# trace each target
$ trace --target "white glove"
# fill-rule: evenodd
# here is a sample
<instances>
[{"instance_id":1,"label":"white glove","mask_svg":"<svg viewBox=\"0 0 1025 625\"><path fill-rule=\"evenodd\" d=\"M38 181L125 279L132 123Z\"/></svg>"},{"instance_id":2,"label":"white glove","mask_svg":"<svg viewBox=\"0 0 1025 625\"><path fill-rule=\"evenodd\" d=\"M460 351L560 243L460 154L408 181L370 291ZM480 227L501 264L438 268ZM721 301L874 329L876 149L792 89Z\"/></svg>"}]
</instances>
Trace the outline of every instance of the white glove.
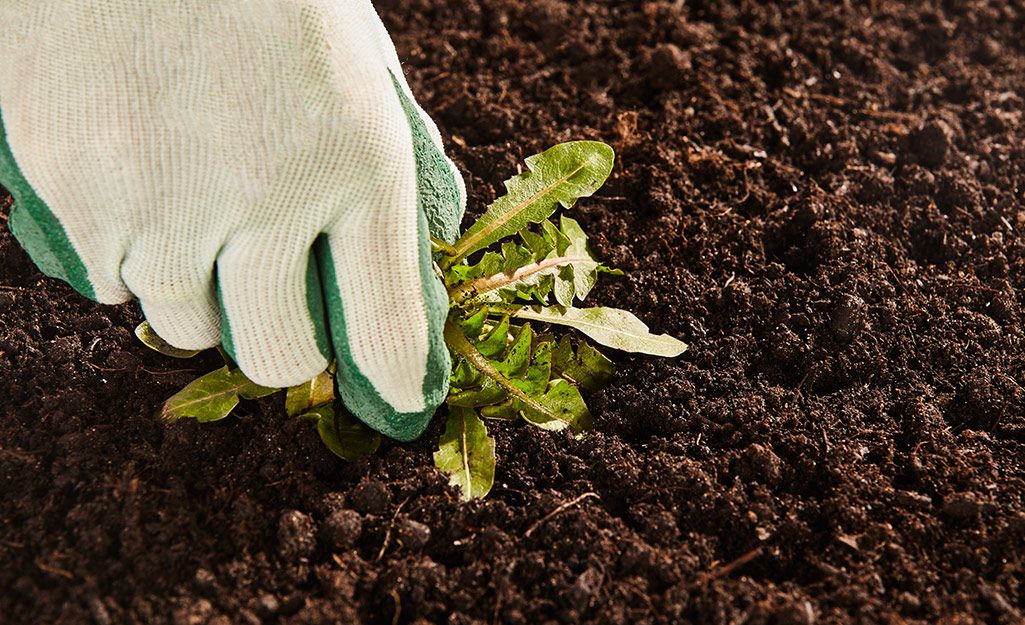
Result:
<instances>
[{"instance_id":1,"label":"white glove","mask_svg":"<svg viewBox=\"0 0 1025 625\"><path fill-rule=\"evenodd\" d=\"M304 382L324 370L333 356L339 363L339 391L348 408L373 428L403 441L417 437L446 394L450 361L441 336L448 298L431 268L428 232L452 242L466 201L460 174L445 156L436 126L412 99L390 39L369 0L0 0L0 181L16 198L9 225L40 268L102 303L120 303L136 296L155 331L173 346L197 350L223 343L252 381L275 388Z\"/></svg>"}]
</instances>

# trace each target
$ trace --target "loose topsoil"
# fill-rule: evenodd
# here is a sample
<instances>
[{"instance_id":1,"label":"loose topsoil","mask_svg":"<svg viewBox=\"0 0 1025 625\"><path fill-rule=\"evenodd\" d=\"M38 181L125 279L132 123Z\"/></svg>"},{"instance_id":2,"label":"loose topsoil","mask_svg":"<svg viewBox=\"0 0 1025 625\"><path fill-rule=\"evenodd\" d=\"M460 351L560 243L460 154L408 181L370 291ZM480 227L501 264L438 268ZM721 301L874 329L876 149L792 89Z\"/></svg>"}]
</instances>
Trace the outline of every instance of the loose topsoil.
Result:
<instances>
[{"instance_id":1,"label":"loose topsoil","mask_svg":"<svg viewBox=\"0 0 1025 625\"><path fill-rule=\"evenodd\" d=\"M151 353L133 338L137 306L97 306L38 272L4 228L0 246L0 624L639 623L1022 623L1025 600L1025 402L1022 345L1025 189L1025 6L1021 1L877 2L621 2L534 0L383 0L378 3L420 102L435 117L468 184L470 214L479 214L525 157L559 141L588 138L613 144L619 161L606 188L571 211L592 234L598 254L628 275L606 279L595 295L692 344L677 360L618 355L622 368L609 389L589 396L597 430L584 439L495 423L499 463L495 488L485 500L464 504L431 465L441 419L414 444L385 444L373 459L346 464L329 455L310 428L285 418L277 397L247 403L222 423L165 425L154 415L162 400L217 363L216 355L180 362Z\"/></svg>"}]
</instances>

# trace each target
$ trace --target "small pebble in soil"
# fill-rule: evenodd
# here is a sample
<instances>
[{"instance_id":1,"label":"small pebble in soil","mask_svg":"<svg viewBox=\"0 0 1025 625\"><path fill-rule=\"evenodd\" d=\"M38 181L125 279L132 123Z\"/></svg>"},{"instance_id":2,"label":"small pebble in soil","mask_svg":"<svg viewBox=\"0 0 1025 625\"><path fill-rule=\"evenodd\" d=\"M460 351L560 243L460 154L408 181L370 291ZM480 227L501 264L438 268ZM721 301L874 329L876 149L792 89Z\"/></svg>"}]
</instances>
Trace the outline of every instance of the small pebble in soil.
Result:
<instances>
[{"instance_id":1,"label":"small pebble in soil","mask_svg":"<svg viewBox=\"0 0 1025 625\"><path fill-rule=\"evenodd\" d=\"M94 622L97 625L111 625L113 621L108 610L101 599L98 597L93 596L88 599L88 607Z\"/></svg>"},{"instance_id":2,"label":"small pebble in soil","mask_svg":"<svg viewBox=\"0 0 1025 625\"><path fill-rule=\"evenodd\" d=\"M919 493L903 490L897 490L895 493L895 502L902 507L914 510L926 510L930 508L932 504L930 497Z\"/></svg>"},{"instance_id":3,"label":"small pebble in soil","mask_svg":"<svg viewBox=\"0 0 1025 625\"><path fill-rule=\"evenodd\" d=\"M82 349L81 341L78 336L72 335L57 338L51 341L46 351L52 363L62 363L71 361Z\"/></svg>"},{"instance_id":4,"label":"small pebble in soil","mask_svg":"<svg viewBox=\"0 0 1025 625\"><path fill-rule=\"evenodd\" d=\"M383 482L376 480L366 480L354 489L350 495L350 501L354 509L363 514L383 515L387 512L391 502L391 492Z\"/></svg>"},{"instance_id":5,"label":"small pebble in soil","mask_svg":"<svg viewBox=\"0 0 1025 625\"><path fill-rule=\"evenodd\" d=\"M4 291L0 291L0 312L4 312L13 306L15 302L15 298L13 294L9 292Z\"/></svg>"},{"instance_id":6,"label":"small pebble in soil","mask_svg":"<svg viewBox=\"0 0 1025 625\"><path fill-rule=\"evenodd\" d=\"M404 546L417 551L427 545L431 537L431 530L429 526L414 520L406 518L400 521L398 525L398 540Z\"/></svg>"},{"instance_id":7,"label":"small pebble in soil","mask_svg":"<svg viewBox=\"0 0 1025 625\"><path fill-rule=\"evenodd\" d=\"M195 573L194 579L197 587L203 590L211 590L216 585L216 576L210 570L203 568L198 568Z\"/></svg>"},{"instance_id":8,"label":"small pebble in soil","mask_svg":"<svg viewBox=\"0 0 1025 625\"><path fill-rule=\"evenodd\" d=\"M815 611L812 605L807 601L800 602L787 605L775 611L774 617L776 623L782 625L813 625L816 621Z\"/></svg>"},{"instance_id":9,"label":"small pebble in soil","mask_svg":"<svg viewBox=\"0 0 1025 625\"><path fill-rule=\"evenodd\" d=\"M909 148L921 165L933 169L941 168L946 160L951 144L949 128L942 122L934 120L925 124L910 135L909 142Z\"/></svg>"},{"instance_id":10,"label":"small pebble in soil","mask_svg":"<svg viewBox=\"0 0 1025 625\"><path fill-rule=\"evenodd\" d=\"M326 544L330 548L340 550L348 550L355 546L362 532L363 520L361 515L353 509L338 509L328 515L321 527L321 534Z\"/></svg>"},{"instance_id":11,"label":"small pebble in soil","mask_svg":"<svg viewBox=\"0 0 1025 625\"><path fill-rule=\"evenodd\" d=\"M831 327L839 341L848 342L858 334L865 326L863 313L865 304L862 299L852 294L843 294L836 303L831 318Z\"/></svg>"},{"instance_id":12,"label":"small pebble in soil","mask_svg":"<svg viewBox=\"0 0 1025 625\"><path fill-rule=\"evenodd\" d=\"M969 521L976 517L980 511L980 506L973 493L957 493L947 498L943 504L941 510L944 515L953 520L961 522Z\"/></svg>"},{"instance_id":13,"label":"small pebble in soil","mask_svg":"<svg viewBox=\"0 0 1025 625\"><path fill-rule=\"evenodd\" d=\"M579 576L578 576L570 590L569 597L576 609L581 611L585 609L597 595L597 591L601 588L604 576L600 571L593 567L589 567Z\"/></svg>"},{"instance_id":14,"label":"small pebble in soil","mask_svg":"<svg viewBox=\"0 0 1025 625\"><path fill-rule=\"evenodd\" d=\"M316 547L316 528L314 520L309 516L296 510L287 510L280 517L278 529L278 537L283 557L290 560L305 557L312 555Z\"/></svg>"},{"instance_id":15,"label":"small pebble in soil","mask_svg":"<svg viewBox=\"0 0 1025 625\"><path fill-rule=\"evenodd\" d=\"M746 481L758 481L766 483L772 483L778 480L781 475L782 460L770 449L755 442L744 451L739 463L738 472L741 478Z\"/></svg>"},{"instance_id":16,"label":"small pebble in soil","mask_svg":"<svg viewBox=\"0 0 1025 625\"><path fill-rule=\"evenodd\" d=\"M653 50L648 68L647 77L650 85L656 89L667 90L676 88L682 85L687 79L692 66L691 53L671 43L661 43Z\"/></svg>"},{"instance_id":17,"label":"small pebble in soil","mask_svg":"<svg viewBox=\"0 0 1025 625\"><path fill-rule=\"evenodd\" d=\"M268 594L262 594L258 600L256 608L256 611L259 616L265 619L275 616L281 610L281 605L278 599L274 595Z\"/></svg>"}]
</instances>

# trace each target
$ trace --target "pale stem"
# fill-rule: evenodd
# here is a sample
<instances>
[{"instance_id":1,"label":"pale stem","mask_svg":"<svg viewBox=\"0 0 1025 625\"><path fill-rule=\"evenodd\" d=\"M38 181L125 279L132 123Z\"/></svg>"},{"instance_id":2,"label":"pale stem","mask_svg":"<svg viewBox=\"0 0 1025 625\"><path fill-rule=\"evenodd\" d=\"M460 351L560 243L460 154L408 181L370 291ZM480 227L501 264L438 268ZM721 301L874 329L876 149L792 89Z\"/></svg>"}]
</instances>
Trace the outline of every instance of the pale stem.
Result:
<instances>
[{"instance_id":1,"label":"pale stem","mask_svg":"<svg viewBox=\"0 0 1025 625\"><path fill-rule=\"evenodd\" d=\"M521 267L510 273L500 273L476 279L449 289L449 296L451 300L457 303L463 302L478 295L525 279L537 273L559 266L576 263L587 262L595 263L594 259L583 257L579 258L567 257L557 257Z\"/></svg>"}]
</instances>

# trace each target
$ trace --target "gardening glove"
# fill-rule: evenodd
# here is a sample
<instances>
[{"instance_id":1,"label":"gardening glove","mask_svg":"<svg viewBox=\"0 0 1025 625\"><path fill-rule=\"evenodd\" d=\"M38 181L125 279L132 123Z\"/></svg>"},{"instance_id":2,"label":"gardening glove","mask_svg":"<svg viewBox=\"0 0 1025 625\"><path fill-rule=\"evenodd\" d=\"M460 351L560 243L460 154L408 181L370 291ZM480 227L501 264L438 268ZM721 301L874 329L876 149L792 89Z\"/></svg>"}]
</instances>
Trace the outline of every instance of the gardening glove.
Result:
<instances>
[{"instance_id":1,"label":"gardening glove","mask_svg":"<svg viewBox=\"0 0 1025 625\"><path fill-rule=\"evenodd\" d=\"M373 428L400 441L418 437L447 393L450 360L442 338L448 296L432 269L429 234L453 242L466 199L461 176L444 152L437 128L413 99L386 31L369 0L1 0L0 17L0 182L16 197L9 227L40 268L101 303L116 304L136 297L155 332L174 347L197 350L223 344L251 381L278 388L310 380L337 358L339 394L350 411Z\"/></svg>"}]
</instances>

